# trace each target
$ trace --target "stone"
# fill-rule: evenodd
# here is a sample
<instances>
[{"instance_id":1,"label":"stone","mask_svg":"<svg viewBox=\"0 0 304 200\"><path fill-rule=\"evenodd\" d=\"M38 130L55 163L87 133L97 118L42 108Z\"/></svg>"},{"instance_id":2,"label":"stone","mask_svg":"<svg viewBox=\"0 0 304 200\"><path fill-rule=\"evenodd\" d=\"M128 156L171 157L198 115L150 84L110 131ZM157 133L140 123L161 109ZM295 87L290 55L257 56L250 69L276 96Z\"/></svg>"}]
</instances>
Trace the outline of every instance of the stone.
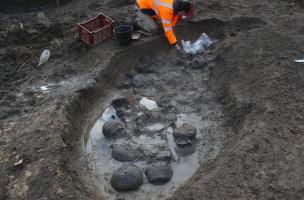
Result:
<instances>
[{"instance_id":1,"label":"stone","mask_svg":"<svg viewBox=\"0 0 304 200\"><path fill-rule=\"evenodd\" d=\"M146 168L145 173L147 177L149 182L153 184L159 185L164 184L170 181L172 177L173 173L173 172L172 168L170 164L165 164L161 163L161 164L156 163L151 165Z\"/></svg>"},{"instance_id":2,"label":"stone","mask_svg":"<svg viewBox=\"0 0 304 200\"><path fill-rule=\"evenodd\" d=\"M133 84L133 75L127 74L125 74L124 77L122 77L118 80L116 84L116 88L121 89L126 89L130 88Z\"/></svg>"},{"instance_id":3,"label":"stone","mask_svg":"<svg viewBox=\"0 0 304 200\"><path fill-rule=\"evenodd\" d=\"M112 152L111 154L113 158L119 161L123 162L128 161L132 161L137 160L143 157L144 153L141 150L133 148L131 145L125 144L114 144L112 147Z\"/></svg>"},{"instance_id":4,"label":"stone","mask_svg":"<svg viewBox=\"0 0 304 200\"><path fill-rule=\"evenodd\" d=\"M110 182L113 188L118 191L129 191L138 189L139 187L143 182L143 175L140 169L140 168L135 165L123 165L123 166L114 172L111 178L111 180Z\"/></svg>"},{"instance_id":5,"label":"stone","mask_svg":"<svg viewBox=\"0 0 304 200\"><path fill-rule=\"evenodd\" d=\"M135 70L139 73L144 74L149 74L154 72L154 70L150 68L152 67L148 66L150 65L140 64L135 66Z\"/></svg>"},{"instance_id":6,"label":"stone","mask_svg":"<svg viewBox=\"0 0 304 200\"><path fill-rule=\"evenodd\" d=\"M8 50L4 48L0 48L0 61L2 61L8 58Z\"/></svg>"},{"instance_id":7,"label":"stone","mask_svg":"<svg viewBox=\"0 0 304 200\"><path fill-rule=\"evenodd\" d=\"M106 138L110 138L119 137L126 135L126 131L124 126L123 123L117 120L112 120L114 121L109 121L105 123L102 129L103 134Z\"/></svg>"},{"instance_id":8,"label":"stone","mask_svg":"<svg viewBox=\"0 0 304 200\"><path fill-rule=\"evenodd\" d=\"M184 124L180 127L175 129L173 135L175 139L184 138L195 139L195 138L197 134L197 129L191 125L187 123Z\"/></svg>"},{"instance_id":9,"label":"stone","mask_svg":"<svg viewBox=\"0 0 304 200\"><path fill-rule=\"evenodd\" d=\"M115 109L117 109L121 107L127 107L129 106L129 102L128 99L124 98L118 98L114 100L113 100L111 104Z\"/></svg>"},{"instance_id":10,"label":"stone","mask_svg":"<svg viewBox=\"0 0 304 200\"><path fill-rule=\"evenodd\" d=\"M138 88L142 88L146 85L146 81L147 77L145 75L139 74L135 76L134 75L133 83L134 87Z\"/></svg>"},{"instance_id":11,"label":"stone","mask_svg":"<svg viewBox=\"0 0 304 200\"><path fill-rule=\"evenodd\" d=\"M196 69L200 69L204 67L208 64L206 60L205 59L201 57L202 58L196 58L191 61L189 65L191 68Z\"/></svg>"},{"instance_id":12,"label":"stone","mask_svg":"<svg viewBox=\"0 0 304 200\"><path fill-rule=\"evenodd\" d=\"M209 62L211 62L217 60L218 56L218 55L210 53L206 55L205 54L205 59Z\"/></svg>"}]
</instances>

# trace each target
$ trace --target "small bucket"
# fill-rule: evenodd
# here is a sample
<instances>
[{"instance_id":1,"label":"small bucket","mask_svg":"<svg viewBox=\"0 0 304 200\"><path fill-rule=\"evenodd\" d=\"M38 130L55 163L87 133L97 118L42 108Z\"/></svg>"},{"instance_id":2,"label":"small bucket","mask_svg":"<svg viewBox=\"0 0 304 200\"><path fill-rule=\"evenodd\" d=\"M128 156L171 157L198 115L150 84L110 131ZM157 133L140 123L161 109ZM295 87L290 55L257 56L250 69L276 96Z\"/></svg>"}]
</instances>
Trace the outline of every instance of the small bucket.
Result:
<instances>
[{"instance_id":1,"label":"small bucket","mask_svg":"<svg viewBox=\"0 0 304 200\"><path fill-rule=\"evenodd\" d=\"M130 45L132 40L132 38L133 26L129 25L121 25L116 27L115 27L113 31L116 38L121 46L123 46Z\"/></svg>"}]
</instances>

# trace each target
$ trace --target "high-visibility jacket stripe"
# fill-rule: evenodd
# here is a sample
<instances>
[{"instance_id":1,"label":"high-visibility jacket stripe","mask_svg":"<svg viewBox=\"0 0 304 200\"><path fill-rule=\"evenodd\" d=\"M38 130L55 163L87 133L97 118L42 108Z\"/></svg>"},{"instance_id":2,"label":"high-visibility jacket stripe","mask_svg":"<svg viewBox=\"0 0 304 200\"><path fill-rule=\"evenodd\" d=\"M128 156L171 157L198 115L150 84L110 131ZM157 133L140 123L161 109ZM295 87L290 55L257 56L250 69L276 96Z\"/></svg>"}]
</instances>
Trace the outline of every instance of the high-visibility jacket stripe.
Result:
<instances>
[{"instance_id":1,"label":"high-visibility jacket stripe","mask_svg":"<svg viewBox=\"0 0 304 200\"><path fill-rule=\"evenodd\" d=\"M167 31L173 30L172 27L164 27L164 30Z\"/></svg>"},{"instance_id":2,"label":"high-visibility jacket stripe","mask_svg":"<svg viewBox=\"0 0 304 200\"><path fill-rule=\"evenodd\" d=\"M173 22L171 20L167 20L163 18L161 18L162 23L165 24L171 24Z\"/></svg>"},{"instance_id":3,"label":"high-visibility jacket stripe","mask_svg":"<svg viewBox=\"0 0 304 200\"><path fill-rule=\"evenodd\" d=\"M158 8L158 6L163 6L170 9L173 9L173 5L165 2L163 2L160 0L154 0L154 8L157 15L159 13Z\"/></svg>"},{"instance_id":4,"label":"high-visibility jacket stripe","mask_svg":"<svg viewBox=\"0 0 304 200\"><path fill-rule=\"evenodd\" d=\"M158 1L157 5L163 6L170 9L173 9L173 6L167 3L157 0L154 1Z\"/></svg>"}]
</instances>

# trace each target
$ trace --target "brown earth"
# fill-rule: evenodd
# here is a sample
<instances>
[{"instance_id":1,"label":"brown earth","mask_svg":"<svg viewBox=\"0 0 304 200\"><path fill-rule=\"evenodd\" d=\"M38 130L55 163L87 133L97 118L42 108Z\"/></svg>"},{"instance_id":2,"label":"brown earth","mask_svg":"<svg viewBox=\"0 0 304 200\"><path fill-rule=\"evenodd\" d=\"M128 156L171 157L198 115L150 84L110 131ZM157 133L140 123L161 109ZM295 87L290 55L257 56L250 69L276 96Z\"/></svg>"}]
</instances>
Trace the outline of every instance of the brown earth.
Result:
<instances>
[{"instance_id":1,"label":"brown earth","mask_svg":"<svg viewBox=\"0 0 304 200\"><path fill-rule=\"evenodd\" d=\"M211 150L193 177L175 192L171 199L304 199L304 124L304 66L293 61L304 58L303 44L304 40L304 7L302 1L285 0L225 1L195 1L195 18L182 24L177 33L183 39L196 39L201 32L205 32L218 41L210 48L211 55L216 55L216 59L203 69L187 69L195 58L179 58L161 35L143 39L129 47L119 47L113 38L91 48L78 41L75 25L102 11L118 23L130 22L132 10L132 1L78 1L74 0L59 8L40 6L30 9L19 4L17 13L10 13L5 1L0 2L1 10L9 13L0 13L0 176L0 199L102 199L104 195L96 177L89 167L87 159L81 148L82 138L111 99L116 91L120 89L126 73L135 75L134 65L154 66L153 70L169 78L163 83L171 86L177 86L176 92L181 92L183 88L178 88L179 83L185 81L198 92L205 86L212 94L210 99L203 96L188 102L181 98L180 110L194 109L204 114L203 105L216 103L221 106L222 114L215 115L216 121L221 121L220 128L209 130L206 141L210 141L210 149L213 141L220 141L221 145L216 153ZM45 49L50 49L51 53L50 61L41 67L37 66L40 54ZM40 23L37 16L37 12L44 12L50 23ZM176 93L157 99L166 108L166 99L175 98ZM186 78L174 80L169 73L175 71L174 66L178 75ZM205 73L210 74L207 82L201 82ZM39 86L49 86L49 91L42 91ZM166 53L170 56L170 66L168 63ZM24 28L20 29L20 21Z\"/></svg>"}]
</instances>

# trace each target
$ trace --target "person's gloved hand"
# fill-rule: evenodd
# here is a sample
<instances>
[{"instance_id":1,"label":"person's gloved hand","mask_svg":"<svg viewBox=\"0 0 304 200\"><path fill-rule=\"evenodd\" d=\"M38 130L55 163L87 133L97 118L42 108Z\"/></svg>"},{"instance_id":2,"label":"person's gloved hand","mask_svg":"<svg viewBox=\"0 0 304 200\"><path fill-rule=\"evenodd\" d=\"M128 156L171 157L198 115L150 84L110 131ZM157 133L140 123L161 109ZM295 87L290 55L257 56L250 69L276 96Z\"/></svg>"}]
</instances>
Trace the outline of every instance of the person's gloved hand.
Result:
<instances>
[{"instance_id":1,"label":"person's gloved hand","mask_svg":"<svg viewBox=\"0 0 304 200\"><path fill-rule=\"evenodd\" d=\"M177 43L178 44L175 44L174 48L175 46L175 48L178 52L182 52L183 50L181 46Z\"/></svg>"},{"instance_id":2,"label":"person's gloved hand","mask_svg":"<svg viewBox=\"0 0 304 200\"><path fill-rule=\"evenodd\" d=\"M181 56L184 54L184 51L182 47L177 43L178 44L174 45L175 48L178 55Z\"/></svg>"}]
</instances>

